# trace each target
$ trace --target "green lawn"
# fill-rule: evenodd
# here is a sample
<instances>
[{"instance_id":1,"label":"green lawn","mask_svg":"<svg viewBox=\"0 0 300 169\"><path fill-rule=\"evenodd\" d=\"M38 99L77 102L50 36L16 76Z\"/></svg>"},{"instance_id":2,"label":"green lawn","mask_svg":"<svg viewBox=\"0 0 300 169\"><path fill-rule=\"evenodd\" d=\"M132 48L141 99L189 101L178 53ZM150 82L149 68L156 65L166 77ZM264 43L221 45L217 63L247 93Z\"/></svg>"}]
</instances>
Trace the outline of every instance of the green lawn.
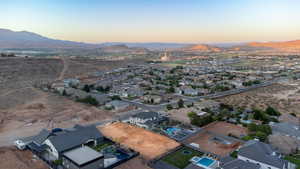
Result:
<instances>
[{"instance_id":1,"label":"green lawn","mask_svg":"<svg viewBox=\"0 0 300 169\"><path fill-rule=\"evenodd\" d=\"M168 155L161 160L163 161L174 166L178 167L179 169L183 169L190 163L189 161L192 157L197 156L201 156L204 154L200 152L199 152L187 147L183 147L175 152ZM187 152L191 152L188 154L184 154L185 150Z\"/></svg>"},{"instance_id":2,"label":"green lawn","mask_svg":"<svg viewBox=\"0 0 300 169\"><path fill-rule=\"evenodd\" d=\"M297 169L300 169L300 155L294 155L290 156L286 156L284 159L289 161L297 165Z\"/></svg>"},{"instance_id":3,"label":"green lawn","mask_svg":"<svg viewBox=\"0 0 300 169\"><path fill-rule=\"evenodd\" d=\"M107 147L113 145L113 143L111 142L104 142L106 143L98 144L97 146L91 147L95 150L98 151L98 152Z\"/></svg>"}]
</instances>

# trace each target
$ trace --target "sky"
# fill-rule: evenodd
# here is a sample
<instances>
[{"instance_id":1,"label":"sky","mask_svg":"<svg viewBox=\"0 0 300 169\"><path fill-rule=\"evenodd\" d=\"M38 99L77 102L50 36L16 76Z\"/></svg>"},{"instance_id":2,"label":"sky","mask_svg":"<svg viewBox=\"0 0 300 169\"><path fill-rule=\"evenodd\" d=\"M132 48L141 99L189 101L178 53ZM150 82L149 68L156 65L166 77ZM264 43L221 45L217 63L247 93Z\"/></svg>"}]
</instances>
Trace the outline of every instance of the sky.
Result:
<instances>
[{"instance_id":1,"label":"sky","mask_svg":"<svg viewBox=\"0 0 300 169\"><path fill-rule=\"evenodd\" d=\"M0 0L0 28L10 29L16 31L22 31L24 30L37 33L51 38L94 43L103 42L203 42L246 42L253 41L279 41L300 39L300 0Z\"/></svg>"}]
</instances>

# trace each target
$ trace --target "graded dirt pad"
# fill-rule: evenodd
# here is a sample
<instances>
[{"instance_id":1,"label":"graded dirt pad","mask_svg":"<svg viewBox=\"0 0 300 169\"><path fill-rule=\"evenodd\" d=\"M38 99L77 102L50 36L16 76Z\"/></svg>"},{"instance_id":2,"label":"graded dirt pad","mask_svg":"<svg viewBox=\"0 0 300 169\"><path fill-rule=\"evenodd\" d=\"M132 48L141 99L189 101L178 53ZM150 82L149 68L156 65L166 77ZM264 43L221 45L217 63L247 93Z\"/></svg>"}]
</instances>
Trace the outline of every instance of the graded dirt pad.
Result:
<instances>
[{"instance_id":1,"label":"graded dirt pad","mask_svg":"<svg viewBox=\"0 0 300 169\"><path fill-rule=\"evenodd\" d=\"M6 148L0 148L0 169L47 169L49 168L44 162L37 158L33 156L33 155L30 151L26 150L27 151L21 151L14 148L10 148L4 147Z\"/></svg>"},{"instance_id":2,"label":"graded dirt pad","mask_svg":"<svg viewBox=\"0 0 300 169\"><path fill-rule=\"evenodd\" d=\"M203 129L207 130L208 131L218 134L226 136L231 135L229 134L236 136L236 137L240 137L248 135L248 131L247 128L229 123L223 122L213 122L203 127Z\"/></svg>"},{"instance_id":3,"label":"graded dirt pad","mask_svg":"<svg viewBox=\"0 0 300 169\"><path fill-rule=\"evenodd\" d=\"M99 129L103 134L105 136L112 139L114 141L132 149L140 153L144 158L149 159L153 159L181 145L175 141L170 139L166 137L149 131L132 125L125 123L117 122L101 127L99 127Z\"/></svg>"},{"instance_id":4,"label":"graded dirt pad","mask_svg":"<svg viewBox=\"0 0 300 169\"><path fill-rule=\"evenodd\" d=\"M136 157L114 168L117 169L152 169L148 166L147 165L147 161L141 157L139 156L137 157Z\"/></svg>"},{"instance_id":5,"label":"graded dirt pad","mask_svg":"<svg viewBox=\"0 0 300 169\"><path fill-rule=\"evenodd\" d=\"M299 113L300 115L300 91L299 93L300 86L300 82L295 82L299 85L295 86L294 86L286 84L274 84L270 86L260 88L239 94L228 96L222 98L216 99L216 100L220 102L238 107L254 108L263 109L263 110L269 106L271 106L275 108L279 111L283 113Z\"/></svg>"},{"instance_id":6,"label":"graded dirt pad","mask_svg":"<svg viewBox=\"0 0 300 169\"><path fill-rule=\"evenodd\" d=\"M191 137L186 140L185 139L185 143L189 144L193 143L198 145L200 149L201 150L205 152L209 152L220 156L223 157L227 156L230 153L235 150L239 147L241 143L232 139L226 138L228 137L223 137L207 131L202 131ZM218 139L213 139L216 138Z\"/></svg>"}]
</instances>

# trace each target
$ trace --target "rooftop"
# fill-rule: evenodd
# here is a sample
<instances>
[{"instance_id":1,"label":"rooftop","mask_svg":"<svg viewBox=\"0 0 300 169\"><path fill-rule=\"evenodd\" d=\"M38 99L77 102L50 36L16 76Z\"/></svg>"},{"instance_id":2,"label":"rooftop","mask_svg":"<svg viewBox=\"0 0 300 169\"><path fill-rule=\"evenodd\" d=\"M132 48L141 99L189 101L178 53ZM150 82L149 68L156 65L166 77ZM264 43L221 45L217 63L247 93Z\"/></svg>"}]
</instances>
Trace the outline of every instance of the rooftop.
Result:
<instances>
[{"instance_id":1,"label":"rooftop","mask_svg":"<svg viewBox=\"0 0 300 169\"><path fill-rule=\"evenodd\" d=\"M100 153L90 148L91 147L83 146L85 147L80 147L69 151L64 153L63 156L67 157L67 158L75 163L79 166L81 166L89 162L100 158L104 156Z\"/></svg>"}]
</instances>

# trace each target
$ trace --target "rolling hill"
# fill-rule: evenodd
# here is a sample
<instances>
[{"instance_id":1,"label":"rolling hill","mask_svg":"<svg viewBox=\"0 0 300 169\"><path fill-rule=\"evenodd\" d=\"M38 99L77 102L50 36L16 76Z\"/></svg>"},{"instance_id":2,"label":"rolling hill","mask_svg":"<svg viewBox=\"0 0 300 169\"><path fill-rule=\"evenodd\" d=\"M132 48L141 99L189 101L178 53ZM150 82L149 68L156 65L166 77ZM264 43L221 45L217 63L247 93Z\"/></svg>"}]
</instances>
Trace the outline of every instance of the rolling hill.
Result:
<instances>
[{"instance_id":1,"label":"rolling hill","mask_svg":"<svg viewBox=\"0 0 300 169\"><path fill-rule=\"evenodd\" d=\"M197 44L195 45L190 45L186 47L180 49L181 51L190 52L219 52L223 50L220 48L209 45L201 44Z\"/></svg>"},{"instance_id":2,"label":"rolling hill","mask_svg":"<svg viewBox=\"0 0 300 169\"><path fill-rule=\"evenodd\" d=\"M255 42L247 44L250 47L262 47L271 49L284 50L300 50L300 40L297 40L293 41L277 42Z\"/></svg>"},{"instance_id":3,"label":"rolling hill","mask_svg":"<svg viewBox=\"0 0 300 169\"><path fill-rule=\"evenodd\" d=\"M24 31L18 31L20 32L13 31L6 29L0 29L0 48L96 48L100 46L98 45L90 44L77 42L60 40L53 39L45 37L35 33Z\"/></svg>"}]
</instances>

